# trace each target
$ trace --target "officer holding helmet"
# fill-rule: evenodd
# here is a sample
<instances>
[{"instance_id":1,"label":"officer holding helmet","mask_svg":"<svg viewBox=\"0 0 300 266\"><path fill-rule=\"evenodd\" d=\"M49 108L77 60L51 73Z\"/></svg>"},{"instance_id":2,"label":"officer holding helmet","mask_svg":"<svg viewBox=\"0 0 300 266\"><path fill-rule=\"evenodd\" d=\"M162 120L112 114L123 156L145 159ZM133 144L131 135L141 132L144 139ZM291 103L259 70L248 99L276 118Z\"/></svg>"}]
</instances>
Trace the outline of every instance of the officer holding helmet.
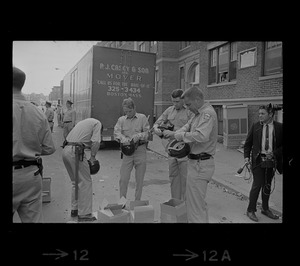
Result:
<instances>
[{"instance_id":1,"label":"officer holding helmet","mask_svg":"<svg viewBox=\"0 0 300 266\"><path fill-rule=\"evenodd\" d=\"M146 145L148 141L148 134L150 127L147 117L143 114L136 112L134 100L128 97L127 99L124 99L122 105L125 115L120 117L117 122L114 128L114 135L116 139L120 141L121 148L123 156L122 164L120 170L120 179L119 183L120 189L120 199L122 196L126 198L129 180L134 165L135 169L135 175L136 185L135 196L135 200L141 200L144 177L146 170Z\"/></svg>"},{"instance_id":2,"label":"officer holding helmet","mask_svg":"<svg viewBox=\"0 0 300 266\"><path fill-rule=\"evenodd\" d=\"M191 148L191 152L188 156L188 174L186 188L186 200L188 223L208 223L208 215L207 204L205 201L207 186L212 178L215 168L213 156L215 153L217 141L217 116L213 107L207 103L204 102L204 96L202 90L195 86L193 86L183 93L182 97L188 109L195 114L189 122L181 128L175 132L174 136L178 141L182 141L190 144Z\"/></svg>"},{"instance_id":3,"label":"officer holding helmet","mask_svg":"<svg viewBox=\"0 0 300 266\"><path fill-rule=\"evenodd\" d=\"M96 174L100 167L98 160L96 160L96 155L100 146L101 136L101 123L99 120L92 118L87 118L77 123L76 125L69 133L64 144L62 156L63 161L72 182L71 217L78 217L78 221L87 221L89 222L97 219L92 214L92 207L93 195L91 174ZM87 160L84 149L89 148L91 149L91 156L89 160ZM76 159L76 152L79 152L79 159ZM77 193L76 192L78 187L78 199L76 199ZM76 189L76 183L78 180L78 186ZM76 176L77 175L78 179L76 182ZM76 174L76 169L78 170Z\"/></svg>"},{"instance_id":4,"label":"officer holding helmet","mask_svg":"<svg viewBox=\"0 0 300 266\"><path fill-rule=\"evenodd\" d=\"M157 120L155 123L153 128L155 133L159 136L162 136L162 143L165 147L169 146L170 142L174 139L174 135L175 131L179 129L186 124L193 114L184 106L184 102L181 98L184 90L176 89L171 93L171 98L173 105L167 108ZM169 169L169 175L171 190L171 197L178 199L185 200L186 189L187 169L187 157L180 158L171 156L169 155L168 159ZM158 128L162 123L167 121L174 126L174 131L168 130L162 130Z\"/></svg>"}]
</instances>

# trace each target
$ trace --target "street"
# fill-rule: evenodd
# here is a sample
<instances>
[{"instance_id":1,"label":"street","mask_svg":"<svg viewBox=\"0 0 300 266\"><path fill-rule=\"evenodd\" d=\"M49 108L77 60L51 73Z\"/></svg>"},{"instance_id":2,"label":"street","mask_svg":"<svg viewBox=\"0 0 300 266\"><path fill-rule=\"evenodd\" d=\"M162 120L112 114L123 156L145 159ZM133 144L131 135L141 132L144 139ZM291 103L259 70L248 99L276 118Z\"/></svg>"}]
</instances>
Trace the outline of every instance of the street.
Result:
<instances>
[{"instance_id":1,"label":"street","mask_svg":"<svg viewBox=\"0 0 300 266\"><path fill-rule=\"evenodd\" d=\"M215 157L216 169L213 180L209 183L208 187L206 200L209 210L209 223L255 223L246 216L246 210L248 203L248 199L243 195L248 195L251 185L241 177L235 176L237 170L243 161L242 155L237 152L226 151L222 150L222 144L218 144L217 152ZM55 118L54 131L52 134L56 148L56 152L52 155L43 157L44 171L44 177L51 177L52 182L51 187L51 203L43 203L43 214L45 223L65 223L70 221L71 201L71 182L61 157L62 150L61 146L63 141L63 129L57 126L56 115ZM155 145L160 145L154 142L155 140L149 143L147 154L147 168L144 181L142 200L149 200L149 202L154 208L155 213L154 222L160 223L160 204L170 199L170 184L168 176L168 163L166 157L158 151L153 151ZM92 176L93 184L93 211L96 212L104 198L109 195L116 195L119 199L119 172L121 164L120 151L117 144L112 142L104 148L99 150L96 157L99 161L101 166L100 170L97 174ZM276 198L271 194L270 203L270 207L275 206L280 209L279 213L281 216L282 188L282 176L278 176L276 183ZM135 182L133 169L129 185L127 199L129 201L134 200L134 192ZM258 206L257 216L260 223L282 223L282 217L278 220L272 220L261 214ZM18 223L21 221L16 213L13 218L13 222ZM225 153L228 155L221 155L221 152ZM89 152L87 152L87 158L89 158ZM228 163L233 160L233 164ZM240 188L239 193L236 188Z\"/></svg>"}]
</instances>

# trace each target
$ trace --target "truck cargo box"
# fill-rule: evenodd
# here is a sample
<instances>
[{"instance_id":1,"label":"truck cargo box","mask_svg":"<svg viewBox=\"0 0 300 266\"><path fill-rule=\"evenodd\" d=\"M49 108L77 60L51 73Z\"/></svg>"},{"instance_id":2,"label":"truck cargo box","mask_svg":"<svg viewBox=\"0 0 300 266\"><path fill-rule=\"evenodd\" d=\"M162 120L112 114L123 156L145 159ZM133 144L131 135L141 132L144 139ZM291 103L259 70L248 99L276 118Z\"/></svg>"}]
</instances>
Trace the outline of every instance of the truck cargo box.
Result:
<instances>
[{"instance_id":1,"label":"truck cargo box","mask_svg":"<svg viewBox=\"0 0 300 266\"><path fill-rule=\"evenodd\" d=\"M76 122L84 119L90 117L98 119L102 124L102 141L109 141L114 140L113 131L115 125L119 117L123 115L122 103L123 99L130 97L135 101L137 112L145 114L149 119L150 126L153 126L154 102L155 76L156 56L154 53L150 53L131 50L104 47L95 45L86 54L65 76L63 82L63 105L69 99L73 100L76 113Z\"/></svg>"}]
</instances>

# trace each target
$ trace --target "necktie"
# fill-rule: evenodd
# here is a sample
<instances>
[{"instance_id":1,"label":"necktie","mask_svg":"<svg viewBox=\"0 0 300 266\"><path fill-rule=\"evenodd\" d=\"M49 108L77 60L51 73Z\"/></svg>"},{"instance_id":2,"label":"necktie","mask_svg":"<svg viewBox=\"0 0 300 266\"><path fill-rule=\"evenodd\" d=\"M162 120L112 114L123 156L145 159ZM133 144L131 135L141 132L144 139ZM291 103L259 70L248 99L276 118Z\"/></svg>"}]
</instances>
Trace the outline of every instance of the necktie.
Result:
<instances>
[{"instance_id":1,"label":"necktie","mask_svg":"<svg viewBox=\"0 0 300 266\"><path fill-rule=\"evenodd\" d=\"M265 151L268 151L269 147L269 131L268 124L266 125L265 138Z\"/></svg>"}]
</instances>

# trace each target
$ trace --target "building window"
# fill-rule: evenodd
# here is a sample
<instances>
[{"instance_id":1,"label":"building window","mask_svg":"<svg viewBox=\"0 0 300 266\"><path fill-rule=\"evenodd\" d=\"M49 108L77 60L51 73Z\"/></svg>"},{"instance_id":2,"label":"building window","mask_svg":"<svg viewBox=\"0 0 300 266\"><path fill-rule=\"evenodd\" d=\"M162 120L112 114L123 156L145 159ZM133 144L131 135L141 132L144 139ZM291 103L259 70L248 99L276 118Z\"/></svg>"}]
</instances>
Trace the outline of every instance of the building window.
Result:
<instances>
[{"instance_id":1,"label":"building window","mask_svg":"<svg viewBox=\"0 0 300 266\"><path fill-rule=\"evenodd\" d=\"M199 65L198 63L194 63L190 69L189 72L188 76L188 80L190 85L198 85L199 83Z\"/></svg>"},{"instance_id":2,"label":"building window","mask_svg":"<svg viewBox=\"0 0 300 266\"><path fill-rule=\"evenodd\" d=\"M280 41L278 42L266 42L265 45L264 67L264 75L270 75L278 73L281 73L283 69L282 66L282 42Z\"/></svg>"},{"instance_id":3,"label":"building window","mask_svg":"<svg viewBox=\"0 0 300 266\"><path fill-rule=\"evenodd\" d=\"M181 41L180 44L180 50L181 50L189 46L190 46L191 42L192 41Z\"/></svg>"},{"instance_id":4,"label":"building window","mask_svg":"<svg viewBox=\"0 0 300 266\"><path fill-rule=\"evenodd\" d=\"M184 67L180 67L180 89L184 90L185 89L184 82Z\"/></svg>"},{"instance_id":5,"label":"building window","mask_svg":"<svg viewBox=\"0 0 300 266\"><path fill-rule=\"evenodd\" d=\"M236 41L231 43L228 43L224 45L209 51L210 60L209 71L209 84L213 84L227 82L237 79L236 78L237 53L237 45Z\"/></svg>"},{"instance_id":6,"label":"building window","mask_svg":"<svg viewBox=\"0 0 300 266\"><path fill-rule=\"evenodd\" d=\"M145 52L146 50L146 46L145 42L141 42L139 45L139 51L141 51Z\"/></svg>"}]
</instances>

